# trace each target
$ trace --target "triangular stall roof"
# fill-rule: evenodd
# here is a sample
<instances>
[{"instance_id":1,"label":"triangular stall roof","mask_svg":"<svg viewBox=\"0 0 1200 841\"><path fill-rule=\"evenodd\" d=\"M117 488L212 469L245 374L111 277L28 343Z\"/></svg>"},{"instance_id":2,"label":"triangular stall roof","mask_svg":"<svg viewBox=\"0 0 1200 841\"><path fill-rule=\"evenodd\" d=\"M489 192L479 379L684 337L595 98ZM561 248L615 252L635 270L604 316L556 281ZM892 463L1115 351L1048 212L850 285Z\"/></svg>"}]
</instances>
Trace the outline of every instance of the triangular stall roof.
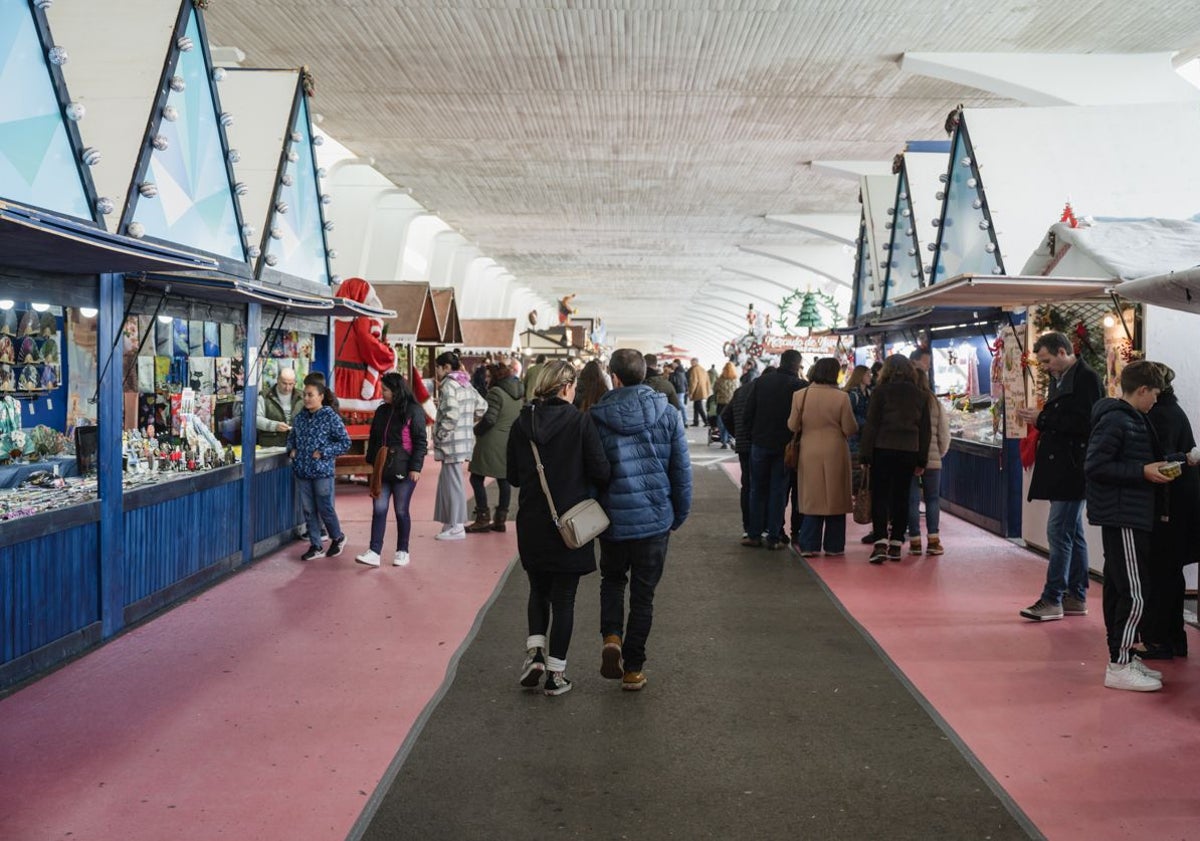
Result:
<instances>
[{"instance_id":1,"label":"triangular stall roof","mask_svg":"<svg viewBox=\"0 0 1200 841\"><path fill-rule=\"evenodd\" d=\"M459 318L455 292L453 287L431 289L431 295L441 330L441 344L445 346L458 346L463 344L463 332L461 322Z\"/></svg>"},{"instance_id":2,"label":"triangular stall roof","mask_svg":"<svg viewBox=\"0 0 1200 841\"><path fill-rule=\"evenodd\" d=\"M433 302L429 284L425 282L374 282L373 286L384 308L396 312L396 317L384 320L388 331L388 341L395 344L408 343L435 346L441 342L441 329Z\"/></svg>"},{"instance_id":3,"label":"triangular stall roof","mask_svg":"<svg viewBox=\"0 0 1200 841\"><path fill-rule=\"evenodd\" d=\"M507 352L512 350L515 344L516 326L516 319L461 319L463 349L468 353Z\"/></svg>"}]
</instances>

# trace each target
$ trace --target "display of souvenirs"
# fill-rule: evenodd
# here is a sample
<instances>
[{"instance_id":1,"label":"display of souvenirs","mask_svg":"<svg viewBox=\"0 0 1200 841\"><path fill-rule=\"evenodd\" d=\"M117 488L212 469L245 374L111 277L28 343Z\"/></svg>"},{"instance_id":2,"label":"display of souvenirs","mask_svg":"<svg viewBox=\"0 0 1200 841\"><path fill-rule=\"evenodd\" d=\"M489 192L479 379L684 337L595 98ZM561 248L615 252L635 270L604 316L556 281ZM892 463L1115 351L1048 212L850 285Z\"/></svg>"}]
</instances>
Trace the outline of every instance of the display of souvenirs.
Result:
<instances>
[{"instance_id":1,"label":"display of souvenirs","mask_svg":"<svg viewBox=\"0 0 1200 841\"><path fill-rule=\"evenodd\" d=\"M223 323L218 325L219 331L219 343L220 347L218 355L228 357L240 356L240 349L237 342L238 331L236 325Z\"/></svg>"},{"instance_id":2,"label":"display of souvenirs","mask_svg":"<svg viewBox=\"0 0 1200 841\"><path fill-rule=\"evenodd\" d=\"M188 384L191 389L198 394L213 394L215 386L214 363L214 358L203 356L192 356L188 358L189 377Z\"/></svg>"},{"instance_id":3,"label":"display of souvenirs","mask_svg":"<svg viewBox=\"0 0 1200 841\"><path fill-rule=\"evenodd\" d=\"M17 391L35 391L40 389L41 380L39 367L36 365L25 365L19 369L20 372L18 376L17 387Z\"/></svg>"},{"instance_id":4,"label":"display of souvenirs","mask_svg":"<svg viewBox=\"0 0 1200 841\"><path fill-rule=\"evenodd\" d=\"M58 329L57 320L54 314L50 312L43 312L40 316L40 335L44 338L50 337L56 334Z\"/></svg>"},{"instance_id":5,"label":"display of souvenirs","mask_svg":"<svg viewBox=\"0 0 1200 841\"><path fill-rule=\"evenodd\" d=\"M153 357L156 353L156 342L155 317L150 315L141 315L137 317L139 327L139 355Z\"/></svg>"},{"instance_id":6,"label":"display of souvenirs","mask_svg":"<svg viewBox=\"0 0 1200 841\"><path fill-rule=\"evenodd\" d=\"M35 339L31 336L27 336L21 339L17 356L16 362L24 364L31 364L40 361L40 354Z\"/></svg>"},{"instance_id":7,"label":"display of souvenirs","mask_svg":"<svg viewBox=\"0 0 1200 841\"><path fill-rule=\"evenodd\" d=\"M203 352L205 356L215 357L221 355L218 325L214 322L203 322Z\"/></svg>"},{"instance_id":8,"label":"display of souvenirs","mask_svg":"<svg viewBox=\"0 0 1200 841\"><path fill-rule=\"evenodd\" d=\"M41 358L44 362L57 365L60 361L59 346L57 334L54 336L43 340L40 350Z\"/></svg>"},{"instance_id":9,"label":"display of souvenirs","mask_svg":"<svg viewBox=\"0 0 1200 841\"><path fill-rule=\"evenodd\" d=\"M173 356L174 341L174 320L166 322L159 321L154 325L155 335L155 355L159 357L169 357Z\"/></svg>"},{"instance_id":10,"label":"display of souvenirs","mask_svg":"<svg viewBox=\"0 0 1200 841\"><path fill-rule=\"evenodd\" d=\"M22 432L21 406L12 396L0 397L0 459L12 458L15 451L18 456L24 453L26 444L25 437ZM20 434L20 438L13 437Z\"/></svg>"},{"instance_id":11,"label":"display of souvenirs","mask_svg":"<svg viewBox=\"0 0 1200 841\"><path fill-rule=\"evenodd\" d=\"M11 337L17 335L19 314L16 311L9 309L0 311L0 335Z\"/></svg>"},{"instance_id":12,"label":"display of souvenirs","mask_svg":"<svg viewBox=\"0 0 1200 841\"><path fill-rule=\"evenodd\" d=\"M173 333L173 343L171 356L189 356L188 322L181 319L174 319L172 322Z\"/></svg>"},{"instance_id":13,"label":"display of souvenirs","mask_svg":"<svg viewBox=\"0 0 1200 841\"><path fill-rule=\"evenodd\" d=\"M64 479L48 471L40 471L31 475L19 489L0 491L0 520L9 520L60 509L65 506L81 504L95 500L97 496L97 482L95 478L80 478Z\"/></svg>"},{"instance_id":14,"label":"display of souvenirs","mask_svg":"<svg viewBox=\"0 0 1200 841\"><path fill-rule=\"evenodd\" d=\"M48 391L53 390L58 388L60 383L59 379L58 366L52 365L43 365L41 368L40 385L41 390Z\"/></svg>"},{"instance_id":15,"label":"display of souvenirs","mask_svg":"<svg viewBox=\"0 0 1200 841\"><path fill-rule=\"evenodd\" d=\"M15 362L15 349L13 343L12 338L6 335L0 336L0 363L11 363Z\"/></svg>"},{"instance_id":16,"label":"display of souvenirs","mask_svg":"<svg viewBox=\"0 0 1200 841\"><path fill-rule=\"evenodd\" d=\"M215 361L215 372L214 377L215 393L219 396L229 396L233 394L232 360L226 357L218 357Z\"/></svg>"},{"instance_id":17,"label":"display of souvenirs","mask_svg":"<svg viewBox=\"0 0 1200 841\"><path fill-rule=\"evenodd\" d=\"M12 366L0 363L0 392L13 391L15 388L15 375Z\"/></svg>"},{"instance_id":18,"label":"display of souvenirs","mask_svg":"<svg viewBox=\"0 0 1200 841\"><path fill-rule=\"evenodd\" d=\"M152 357L138 356L136 362L137 373L136 380L136 390L143 393L154 391L155 385L156 357Z\"/></svg>"},{"instance_id":19,"label":"display of souvenirs","mask_svg":"<svg viewBox=\"0 0 1200 841\"><path fill-rule=\"evenodd\" d=\"M31 310L25 312L21 315L19 327L17 335L24 337L37 335L40 331L40 318L37 312Z\"/></svg>"},{"instance_id":20,"label":"display of souvenirs","mask_svg":"<svg viewBox=\"0 0 1200 841\"><path fill-rule=\"evenodd\" d=\"M191 320L187 322L188 338L188 356L202 356L205 354L204 343L204 322L197 320Z\"/></svg>"}]
</instances>

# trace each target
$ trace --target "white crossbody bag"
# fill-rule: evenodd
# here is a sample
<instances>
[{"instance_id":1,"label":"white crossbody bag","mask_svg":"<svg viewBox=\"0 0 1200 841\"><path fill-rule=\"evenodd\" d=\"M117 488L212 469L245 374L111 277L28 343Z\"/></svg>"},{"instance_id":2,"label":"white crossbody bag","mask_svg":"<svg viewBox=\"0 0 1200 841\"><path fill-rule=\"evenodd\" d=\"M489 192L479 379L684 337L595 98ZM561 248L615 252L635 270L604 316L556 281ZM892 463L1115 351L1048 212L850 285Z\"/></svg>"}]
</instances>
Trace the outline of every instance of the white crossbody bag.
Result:
<instances>
[{"instance_id":1,"label":"white crossbody bag","mask_svg":"<svg viewBox=\"0 0 1200 841\"><path fill-rule=\"evenodd\" d=\"M551 513L553 521L567 547L573 549L581 548L599 535L609 527L610 521L600 504L594 499L584 499L559 516L546 480L543 466L537 445L531 440L538 476Z\"/></svg>"}]
</instances>

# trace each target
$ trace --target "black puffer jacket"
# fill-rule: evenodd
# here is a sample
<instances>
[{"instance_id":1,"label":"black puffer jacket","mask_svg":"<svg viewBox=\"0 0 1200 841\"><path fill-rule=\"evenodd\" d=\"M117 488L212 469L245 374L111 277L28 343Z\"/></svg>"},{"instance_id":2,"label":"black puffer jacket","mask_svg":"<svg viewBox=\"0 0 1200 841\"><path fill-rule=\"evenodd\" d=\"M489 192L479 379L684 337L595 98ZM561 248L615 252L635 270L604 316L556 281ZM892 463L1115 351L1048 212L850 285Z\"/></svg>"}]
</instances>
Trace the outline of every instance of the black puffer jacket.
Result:
<instances>
[{"instance_id":1,"label":"black puffer jacket","mask_svg":"<svg viewBox=\"0 0 1200 841\"><path fill-rule=\"evenodd\" d=\"M1156 509L1162 508L1159 490L1167 487L1146 481L1143 471L1145 465L1162 460L1182 460L1182 454L1163 455L1153 428L1144 415L1126 401L1113 398L1103 398L1095 404L1092 414L1092 429L1085 462L1087 514L1092 525L1136 529L1150 532L1154 528Z\"/></svg>"},{"instance_id":2,"label":"black puffer jacket","mask_svg":"<svg viewBox=\"0 0 1200 841\"><path fill-rule=\"evenodd\" d=\"M1029 499L1060 500L1081 500L1085 497L1084 463L1091 424L1092 409L1104 392L1099 376L1080 359L1065 372L1060 382L1054 386L1035 424L1039 432L1035 462L1028 495Z\"/></svg>"},{"instance_id":3,"label":"black puffer jacket","mask_svg":"<svg viewBox=\"0 0 1200 841\"><path fill-rule=\"evenodd\" d=\"M748 399L752 396L757 380L746 383L738 387L731 400L722 411L721 417L728 431L734 438L734 451L739 454L749 454L751 449L751 437L747 430L743 429L745 407Z\"/></svg>"},{"instance_id":4,"label":"black puffer jacket","mask_svg":"<svg viewBox=\"0 0 1200 841\"><path fill-rule=\"evenodd\" d=\"M1163 531L1163 551L1182 566L1200 561L1200 468L1184 465L1182 476L1165 487L1167 522L1159 524ZM1166 451L1189 452L1196 444L1190 422L1172 390L1163 392L1147 417L1157 436L1160 446Z\"/></svg>"}]
</instances>

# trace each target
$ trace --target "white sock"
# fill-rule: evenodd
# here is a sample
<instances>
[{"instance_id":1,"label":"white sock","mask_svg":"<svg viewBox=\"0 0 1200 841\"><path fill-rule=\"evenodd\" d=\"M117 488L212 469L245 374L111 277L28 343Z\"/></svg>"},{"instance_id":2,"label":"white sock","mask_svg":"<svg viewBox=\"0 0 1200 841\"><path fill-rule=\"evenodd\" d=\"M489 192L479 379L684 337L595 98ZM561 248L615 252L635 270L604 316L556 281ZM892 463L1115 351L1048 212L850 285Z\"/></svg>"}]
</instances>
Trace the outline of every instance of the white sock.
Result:
<instances>
[{"instance_id":1,"label":"white sock","mask_svg":"<svg viewBox=\"0 0 1200 841\"><path fill-rule=\"evenodd\" d=\"M527 638L526 650L532 649L545 648L547 644L547 640L546 635L529 635Z\"/></svg>"},{"instance_id":2,"label":"white sock","mask_svg":"<svg viewBox=\"0 0 1200 841\"><path fill-rule=\"evenodd\" d=\"M546 660L547 664L547 669L552 672L564 672L566 667L567 661L564 659L561 660L553 657L548 656Z\"/></svg>"}]
</instances>

